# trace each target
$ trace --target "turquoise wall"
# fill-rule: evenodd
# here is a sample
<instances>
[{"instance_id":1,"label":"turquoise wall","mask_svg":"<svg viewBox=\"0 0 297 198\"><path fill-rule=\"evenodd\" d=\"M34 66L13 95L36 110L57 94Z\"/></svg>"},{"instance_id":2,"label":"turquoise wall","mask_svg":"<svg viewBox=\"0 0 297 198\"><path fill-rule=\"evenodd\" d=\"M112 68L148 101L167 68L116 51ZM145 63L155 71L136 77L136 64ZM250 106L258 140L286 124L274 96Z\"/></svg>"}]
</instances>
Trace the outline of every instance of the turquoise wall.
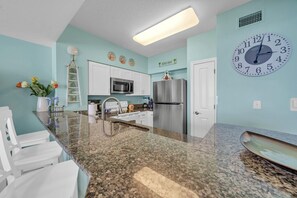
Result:
<instances>
[{"instance_id":1,"label":"turquoise wall","mask_svg":"<svg viewBox=\"0 0 297 198\"><path fill-rule=\"evenodd\" d=\"M219 101L218 110L218 122L249 126L275 130L297 134L297 112L290 111L289 100L293 97L297 97L297 77L297 66L296 68L297 58L296 52L297 44L297 19L296 15L297 5L297 0L287 0L283 1L275 0L257 0L221 14L217 18L217 38L218 82L217 80ZM232 67L232 60L233 50L246 38L256 34L267 32L271 32L283 35L290 41L292 48L292 54L288 62L279 70L269 75L261 77L246 77L237 73ZM240 28L238 28L238 18L260 10L263 10L263 21ZM262 109L255 111L252 107L253 100L262 100Z\"/></svg>"},{"instance_id":2,"label":"turquoise wall","mask_svg":"<svg viewBox=\"0 0 297 198\"><path fill-rule=\"evenodd\" d=\"M43 130L44 128L32 112L36 110L37 97L33 96L30 96L30 89L19 89L15 87L16 83L23 80L30 81L32 76L38 76L43 84L47 84L50 83L52 76L51 63L51 48L46 47L23 41L4 36L0 36L0 52L1 56L0 61L0 102L0 106L8 106L13 110L14 123L18 134L21 134L38 130Z\"/></svg>"},{"instance_id":3,"label":"turquoise wall","mask_svg":"<svg viewBox=\"0 0 297 198\"><path fill-rule=\"evenodd\" d=\"M110 42L88 33L72 26L68 26L58 40L56 44L56 65L53 64L56 69L56 78L60 84L60 88L56 92L57 96L59 96L61 105L66 103L66 65L69 64L71 56L67 53L67 48L69 45L77 47L79 51L79 55L77 57L76 62L79 67L79 71L81 83L82 107L76 104L70 105L65 109L87 109L88 80L88 60L90 60L123 68L140 72L145 73L149 72L148 71L147 67L148 63L148 58L138 54L126 49L120 47ZM110 61L107 57L108 51L113 51L116 55L117 59L114 61ZM126 64L122 64L118 61L119 55L124 55L127 60ZM136 64L132 67L128 65L128 58L133 58Z\"/></svg>"},{"instance_id":4,"label":"turquoise wall","mask_svg":"<svg viewBox=\"0 0 297 198\"><path fill-rule=\"evenodd\" d=\"M192 61L201 60L216 57L217 44L216 35L216 31L214 28L214 30L191 37L187 39L187 64L188 68L189 68Z\"/></svg>"},{"instance_id":5,"label":"turquoise wall","mask_svg":"<svg viewBox=\"0 0 297 198\"><path fill-rule=\"evenodd\" d=\"M187 67L187 58L186 60L187 54L187 48L185 47L183 48L181 48L164 53L154 56L148 58L148 73L151 74L159 73L167 71L167 70L170 71L182 69ZM164 62L169 61L174 59L176 58L178 63L171 65L159 67L159 62Z\"/></svg>"},{"instance_id":6,"label":"turquoise wall","mask_svg":"<svg viewBox=\"0 0 297 198\"><path fill-rule=\"evenodd\" d=\"M216 30L211 30L211 31L194 36L187 39L187 79L190 79L189 80L187 84L187 103L188 101L187 109L188 131L189 135L191 131L190 129L191 109L190 100L191 95L190 93L191 89L190 78L191 66L191 62L194 61L212 58L217 56L216 55L217 46L216 37Z\"/></svg>"}]
</instances>

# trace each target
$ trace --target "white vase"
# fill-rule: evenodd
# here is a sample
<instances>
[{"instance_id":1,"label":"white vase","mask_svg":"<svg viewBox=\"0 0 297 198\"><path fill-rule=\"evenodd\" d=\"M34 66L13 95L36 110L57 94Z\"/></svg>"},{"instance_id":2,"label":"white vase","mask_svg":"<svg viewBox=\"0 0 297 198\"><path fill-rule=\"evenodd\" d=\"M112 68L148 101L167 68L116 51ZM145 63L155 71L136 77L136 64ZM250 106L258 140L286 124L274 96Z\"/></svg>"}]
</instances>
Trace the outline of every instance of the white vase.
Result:
<instances>
[{"instance_id":1,"label":"white vase","mask_svg":"<svg viewBox=\"0 0 297 198\"><path fill-rule=\"evenodd\" d=\"M50 98L46 97L38 97L37 102L37 107L36 111L39 112L44 112L49 110L49 106L50 106L49 102Z\"/></svg>"}]
</instances>

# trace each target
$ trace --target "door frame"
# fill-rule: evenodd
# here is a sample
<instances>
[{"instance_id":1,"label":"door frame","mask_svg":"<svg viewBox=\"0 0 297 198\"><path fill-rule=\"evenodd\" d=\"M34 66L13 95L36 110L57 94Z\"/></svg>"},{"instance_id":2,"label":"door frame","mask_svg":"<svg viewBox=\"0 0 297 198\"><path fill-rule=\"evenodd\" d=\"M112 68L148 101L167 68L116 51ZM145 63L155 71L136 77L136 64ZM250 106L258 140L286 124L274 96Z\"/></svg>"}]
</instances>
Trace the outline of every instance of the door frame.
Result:
<instances>
[{"instance_id":1,"label":"door frame","mask_svg":"<svg viewBox=\"0 0 297 198\"><path fill-rule=\"evenodd\" d=\"M193 110L194 91L193 81L194 75L194 65L197 64L214 61L215 64L214 67L215 72L214 77L214 92L215 90L214 96L215 96L214 100L215 110L214 123L216 123L217 111L218 100L217 91L217 58L215 57L212 58L200 60L192 61L190 65L190 84L191 88L190 93L190 106L191 104L190 111L190 117L191 125L190 123L191 132L190 130L191 135L193 135L193 131L194 125L193 127L194 113L193 115L194 109Z\"/></svg>"}]
</instances>

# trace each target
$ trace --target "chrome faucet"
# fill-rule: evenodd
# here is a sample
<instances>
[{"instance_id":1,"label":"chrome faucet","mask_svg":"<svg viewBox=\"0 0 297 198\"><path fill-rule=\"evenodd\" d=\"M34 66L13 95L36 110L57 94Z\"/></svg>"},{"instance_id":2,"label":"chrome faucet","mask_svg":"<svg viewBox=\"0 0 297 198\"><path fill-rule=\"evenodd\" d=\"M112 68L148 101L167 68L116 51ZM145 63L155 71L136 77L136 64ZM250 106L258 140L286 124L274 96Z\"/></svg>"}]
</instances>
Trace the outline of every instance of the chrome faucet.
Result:
<instances>
[{"instance_id":1,"label":"chrome faucet","mask_svg":"<svg viewBox=\"0 0 297 198\"><path fill-rule=\"evenodd\" d=\"M116 101L118 105L120 115L122 112L122 108L120 102L117 98L113 97L109 97L107 98L102 102L102 107L101 105L102 111L101 109L102 113L101 118L104 119L105 115L105 105L107 101L112 100Z\"/></svg>"}]
</instances>

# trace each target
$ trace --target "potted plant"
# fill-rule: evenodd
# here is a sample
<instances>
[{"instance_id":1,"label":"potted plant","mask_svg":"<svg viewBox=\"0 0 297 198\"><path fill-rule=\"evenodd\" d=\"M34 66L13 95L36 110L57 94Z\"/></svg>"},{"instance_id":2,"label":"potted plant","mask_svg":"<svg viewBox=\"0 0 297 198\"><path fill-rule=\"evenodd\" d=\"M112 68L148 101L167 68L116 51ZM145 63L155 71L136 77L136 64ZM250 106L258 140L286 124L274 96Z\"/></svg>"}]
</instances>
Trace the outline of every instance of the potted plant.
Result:
<instances>
[{"instance_id":1,"label":"potted plant","mask_svg":"<svg viewBox=\"0 0 297 198\"><path fill-rule=\"evenodd\" d=\"M30 83L26 81L18 82L16 85L17 88L29 88L31 92L30 96L31 95L33 95L38 97L37 104L37 108L36 110L37 112L48 111L49 104L50 98L46 97L55 89L58 88L58 84L57 81L52 80L51 83L46 86L40 83L38 78L34 76L34 77L31 78L31 85Z\"/></svg>"}]
</instances>

